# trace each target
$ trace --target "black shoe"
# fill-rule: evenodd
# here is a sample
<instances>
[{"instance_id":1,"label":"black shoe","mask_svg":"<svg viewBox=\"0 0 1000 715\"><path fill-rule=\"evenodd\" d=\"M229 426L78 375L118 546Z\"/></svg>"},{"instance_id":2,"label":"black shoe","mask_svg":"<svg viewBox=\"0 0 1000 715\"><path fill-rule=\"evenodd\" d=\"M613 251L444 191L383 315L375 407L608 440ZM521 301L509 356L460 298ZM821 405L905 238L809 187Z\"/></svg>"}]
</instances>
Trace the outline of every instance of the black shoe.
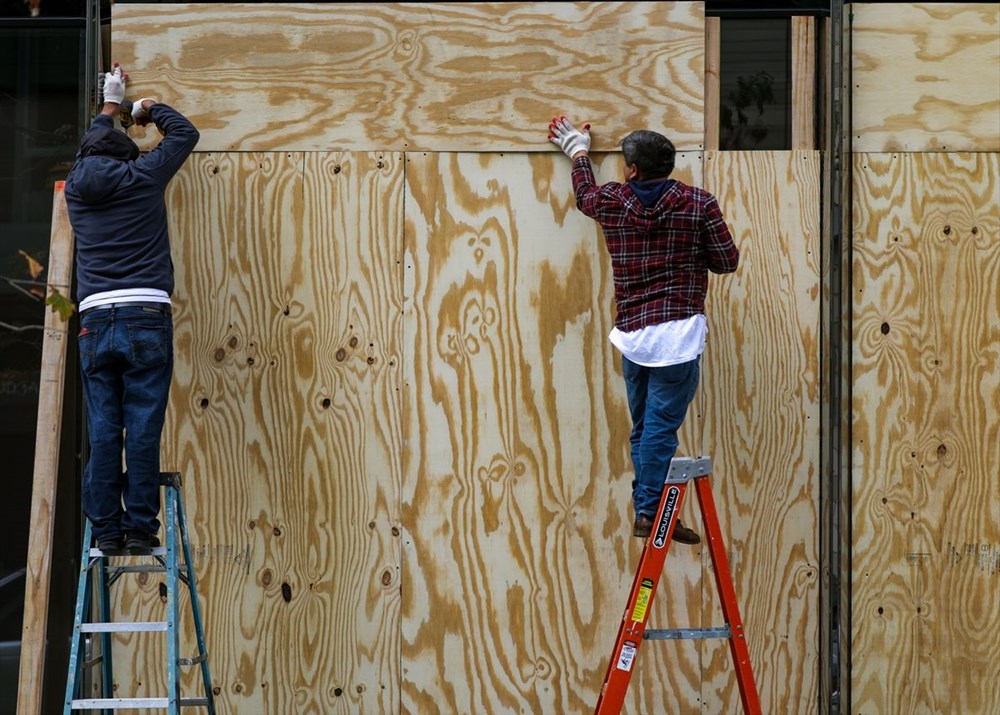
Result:
<instances>
[{"instance_id":1,"label":"black shoe","mask_svg":"<svg viewBox=\"0 0 1000 715\"><path fill-rule=\"evenodd\" d=\"M121 534L99 537L96 546L103 554L108 555L120 554L124 551L126 538Z\"/></svg>"},{"instance_id":2,"label":"black shoe","mask_svg":"<svg viewBox=\"0 0 1000 715\"><path fill-rule=\"evenodd\" d=\"M640 538L647 538L652 531L653 521L651 517L640 514L635 517L632 530L632 536Z\"/></svg>"},{"instance_id":3,"label":"black shoe","mask_svg":"<svg viewBox=\"0 0 1000 715\"><path fill-rule=\"evenodd\" d=\"M149 552L151 548L158 547L160 543L158 538L155 534L143 532L128 532L125 541L125 547L129 553L135 555Z\"/></svg>"},{"instance_id":4,"label":"black shoe","mask_svg":"<svg viewBox=\"0 0 1000 715\"><path fill-rule=\"evenodd\" d=\"M685 526L678 520L672 536L672 540L682 544L693 545L697 544L701 542L701 538L699 534L693 530Z\"/></svg>"}]
</instances>

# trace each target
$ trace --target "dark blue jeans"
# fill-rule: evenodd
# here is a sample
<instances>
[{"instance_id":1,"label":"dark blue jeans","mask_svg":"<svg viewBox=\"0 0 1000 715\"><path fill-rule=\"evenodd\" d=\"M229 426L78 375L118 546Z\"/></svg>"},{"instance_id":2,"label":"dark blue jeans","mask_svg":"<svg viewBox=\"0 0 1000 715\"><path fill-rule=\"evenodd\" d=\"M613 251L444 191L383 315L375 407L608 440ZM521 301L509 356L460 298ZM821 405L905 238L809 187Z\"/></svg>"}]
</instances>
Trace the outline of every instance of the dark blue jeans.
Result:
<instances>
[{"instance_id":1,"label":"dark blue jeans","mask_svg":"<svg viewBox=\"0 0 1000 715\"><path fill-rule=\"evenodd\" d=\"M117 307L109 309L88 310L81 314L79 344L88 426L90 454L83 481L82 502L84 514L92 521L94 538L118 536L126 531L154 533L158 531L160 454L160 443L173 367L172 319L170 314L154 308ZM122 469L123 448L128 472Z\"/></svg>"},{"instance_id":2,"label":"dark blue jeans","mask_svg":"<svg viewBox=\"0 0 1000 715\"><path fill-rule=\"evenodd\" d=\"M633 427L631 434L631 453L635 474L632 484L635 515L655 516L661 496L669 466L678 446L677 433L685 417L688 407L694 396L699 380L699 359L675 365L653 368L641 366L623 357L623 370Z\"/></svg>"}]
</instances>

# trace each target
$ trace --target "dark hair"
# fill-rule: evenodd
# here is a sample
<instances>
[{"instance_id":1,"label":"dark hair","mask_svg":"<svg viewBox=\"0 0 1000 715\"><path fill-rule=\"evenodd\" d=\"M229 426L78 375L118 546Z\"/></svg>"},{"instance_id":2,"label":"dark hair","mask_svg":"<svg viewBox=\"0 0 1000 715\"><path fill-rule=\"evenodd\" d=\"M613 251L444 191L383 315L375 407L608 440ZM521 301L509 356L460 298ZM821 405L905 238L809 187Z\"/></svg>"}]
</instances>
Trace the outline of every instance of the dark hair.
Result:
<instances>
[{"instance_id":1,"label":"dark hair","mask_svg":"<svg viewBox=\"0 0 1000 715\"><path fill-rule=\"evenodd\" d=\"M140 152L137 146L125 133L104 127L93 127L85 133L80 145L79 157L96 156L107 157L123 161L133 161L138 158Z\"/></svg>"},{"instance_id":2,"label":"dark hair","mask_svg":"<svg viewBox=\"0 0 1000 715\"><path fill-rule=\"evenodd\" d=\"M675 166L676 149L668 138L656 132L648 130L637 130L626 136L621 142L622 150L626 164L630 165L635 164L639 173L638 179L643 180L669 177Z\"/></svg>"}]
</instances>

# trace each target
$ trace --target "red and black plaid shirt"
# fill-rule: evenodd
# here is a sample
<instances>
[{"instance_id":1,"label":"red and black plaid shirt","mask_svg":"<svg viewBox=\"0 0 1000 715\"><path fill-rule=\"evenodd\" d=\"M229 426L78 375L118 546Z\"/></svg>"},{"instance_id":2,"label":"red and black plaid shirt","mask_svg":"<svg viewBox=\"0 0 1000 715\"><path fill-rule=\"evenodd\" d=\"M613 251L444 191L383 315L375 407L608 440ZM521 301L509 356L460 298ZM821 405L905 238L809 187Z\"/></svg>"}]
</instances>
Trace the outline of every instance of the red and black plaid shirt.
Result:
<instances>
[{"instance_id":1,"label":"red and black plaid shirt","mask_svg":"<svg viewBox=\"0 0 1000 715\"><path fill-rule=\"evenodd\" d=\"M589 157L584 156L573 160L572 178L578 209L601 224L612 263L617 313L615 324L618 329L627 332L667 321L684 319L704 312L708 272L727 273L736 271L739 253L715 197L704 190L674 180L653 207L646 208L628 185L613 182L597 186Z\"/></svg>"}]
</instances>

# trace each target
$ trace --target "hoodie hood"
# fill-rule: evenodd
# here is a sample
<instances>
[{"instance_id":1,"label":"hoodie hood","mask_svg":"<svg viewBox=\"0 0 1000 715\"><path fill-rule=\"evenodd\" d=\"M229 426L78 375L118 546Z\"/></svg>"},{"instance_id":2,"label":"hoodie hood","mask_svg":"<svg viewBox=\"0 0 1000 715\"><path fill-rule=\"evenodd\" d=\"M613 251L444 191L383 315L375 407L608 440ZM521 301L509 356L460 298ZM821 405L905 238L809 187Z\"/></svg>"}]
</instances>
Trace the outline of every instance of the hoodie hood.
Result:
<instances>
[{"instance_id":1,"label":"hoodie hood","mask_svg":"<svg viewBox=\"0 0 1000 715\"><path fill-rule=\"evenodd\" d=\"M130 173L130 163L107 157L97 156L90 156L78 160L67 178L67 190L75 192L84 204L97 204L104 201L115 192L123 181Z\"/></svg>"},{"instance_id":2,"label":"hoodie hood","mask_svg":"<svg viewBox=\"0 0 1000 715\"><path fill-rule=\"evenodd\" d=\"M675 180L669 179L659 181L645 182L631 181L627 183L644 207L648 209L654 207L659 201L665 192L674 185Z\"/></svg>"},{"instance_id":3,"label":"hoodie hood","mask_svg":"<svg viewBox=\"0 0 1000 715\"><path fill-rule=\"evenodd\" d=\"M97 156L102 156L125 161L134 161L139 157L140 153L138 146L123 131L119 131L107 121L98 122L96 120L82 137L78 157Z\"/></svg>"},{"instance_id":4,"label":"hoodie hood","mask_svg":"<svg viewBox=\"0 0 1000 715\"><path fill-rule=\"evenodd\" d=\"M626 186L631 190L632 197L625 194L624 207L632 224L644 230L652 230L661 225L672 220L678 204L683 202L682 184L672 178L660 181L643 182L629 181Z\"/></svg>"}]
</instances>

